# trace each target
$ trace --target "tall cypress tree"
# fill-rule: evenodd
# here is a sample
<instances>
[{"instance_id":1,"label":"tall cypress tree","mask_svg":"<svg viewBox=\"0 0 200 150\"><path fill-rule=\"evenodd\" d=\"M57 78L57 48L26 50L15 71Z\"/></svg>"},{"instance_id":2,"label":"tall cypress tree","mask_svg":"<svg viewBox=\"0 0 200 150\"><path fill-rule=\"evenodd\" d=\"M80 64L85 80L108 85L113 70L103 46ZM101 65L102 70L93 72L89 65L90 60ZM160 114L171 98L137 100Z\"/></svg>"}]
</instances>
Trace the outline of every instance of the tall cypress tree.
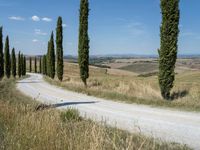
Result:
<instances>
[{"instance_id":1,"label":"tall cypress tree","mask_svg":"<svg viewBox=\"0 0 200 150\"><path fill-rule=\"evenodd\" d=\"M20 78L22 74L21 73L21 54L19 50L18 57L18 74L19 78Z\"/></svg>"},{"instance_id":2,"label":"tall cypress tree","mask_svg":"<svg viewBox=\"0 0 200 150\"><path fill-rule=\"evenodd\" d=\"M45 72L44 67L44 56L46 55L43 55L42 58L42 73L44 76L44 70Z\"/></svg>"},{"instance_id":3,"label":"tall cypress tree","mask_svg":"<svg viewBox=\"0 0 200 150\"><path fill-rule=\"evenodd\" d=\"M24 69L23 67L24 71L24 75L26 75L26 57L25 55L23 61L24 59Z\"/></svg>"},{"instance_id":4,"label":"tall cypress tree","mask_svg":"<svg viewBox=\"0 0 200 150\"><path fill-rule=\"evenodd\" d=\"M64 69L63 60L63 32L62 21L62 17L59 17L57 22L56 37L56 43L57 49L56 47L57 52L56 50L57 62L57 75L59 80L62 81L63 79L63 67Z\"/></svg>"},{"instance_id":5,"label":"tall cypress tree","mask_svg":"<svg viewBox=\"0 0 200 150\"><path fill-rule=\"evenodd\" d=\"M88 0L81 0L80 7L80 13L79 36L79 43L78 47L79 49L78 51L79 55L78 59L80 71L80 76L82 80L86 87L87 87L87 78L89 78L89 43L88 28L88 24L89 8L89 4Z\"/></svg>"},{"instance_id":6,"label":"tall cypress tree","mask_svg":"<svg viewBox=\"0 0 200 150\"><path fill-rule=\"evenodd\" d=\"M48 65L49 71L49 75L53 80L55 76L55 54L54 41L54 37L53 30L52 32L49 44L49 54L48 58L49 64Z\"/></svg>"},{"instance_id":7,"label":"tall cypress tree","mask_svg":"<svg viewBox=\"0 0 200 150\"><path fill-rule=\"evenodd\" d=\"M161 39L161 46L159 52L160 59L159 60L159 81L161 92L162 95L164 99L170 99L170 92L173 87L175 78L175 67L177 56L177 51L178 47L177 43L178 41L179 27L178 29L179 23L180 14L179 7L179 0L161 0L162 21L162 24L160 29L161 35L160 33Z\"/></svg>"},{"instance_id":8,"label":"tall cypress tree","mask_svg":"<svg viewBox=\"0 0 200 150\"><path fill-rule=\"evenodd\" d=\"M4 75L4 62L3 49L3 27L0 27L0 79L2 79Z\"/></svg>"},{"instance_id":9,"label":"tall cypress tree","mask_svg":"<svg viewBox=\"0 0 200 150\"><path fill-rule=\"evenodd\" d=\"M9 77L10 79L11 71L11 62L10 57L9 42L9 37L8 36L6 37L5 48L4 58L5 62L5 73L8 79Z\"/></svg>"},{"instance_id":10,"label":"tall cypress tree","mask_svg":"<svg viewBox=\"0 0 200 150\"><path fill-rule=\"evenodd\" d=\"M26 61L26 57L24 57L25 65L25 74L26 76L27 68L26 65L27 67Z\"/></svg>"},{"instance_id":11,"label":"tall cypress tree","mask_svg":"<svg viewBox=\"0 0 200 150\"><path fill-rule=\"evenodd\" d=\"M29 60L29 70L31 74L32 71L32 57L30 57Z\"/></svg>"},{"instance_id":12,"label":"tall cypress tree","mask_svg":"<svg viewBox=\"0 0 200 150\"><path fill-rule=\"evenodd\" d=\"M47 75L47 59L46 55L44 55L42 61L43 66L42 69L43 67L42 71L43 69L43 74L46 75Z\"/></svg>"},{"instance_id":13,"label":"tall cypress tree","mask_svg":"<svg viewBox=\"0 0 200 150\"><path fill-rule=\"evenodd\" d=\"M25 55L21 54L20 59L21 68L20 69L21 75L24 76L24 56Z\"/></svg>"},{"instance_id":14,"label":"tall cypress tree","mask_svg":"<svg viewBox=\"0 0 200 150\"><path fill-rule=\"evenodd\" d=\"M11 60L11 65L12 75L15 79L16 75L16 59L15 50L13 47L12 51Z\"/></svg>"},{"instance_id":15,"label":"tall cypress tree","mask_svg":"<svg viewBox=\"0 0 200 150\"><path fill-rule=\"evenodd\" d=\"M35 57L35 62L34 60L35 66L35 73L37 73L37 57Z\"/></svg>"},{"instance_id":16,"label":"tall cypress tree","mask_svg":"<svg viewBox=\"0 0 200 150\"><path fill-rule=\"evenodd\" d=\"M40 56L39 67L39 73L42 73L42 60Z\"/></svg>"},{"instance_id":17,"label":"tall cypress tree","mask_svg":"<svg viewBox=\"0 0 200 150\"><path fill-rule=\"evenodd\" d=\"M47 70L47 76L51 77L50 76L50 69L51 71L50 62L50 41L48 41L48 45L46 58Z\"/></svg>"}]
</instances>

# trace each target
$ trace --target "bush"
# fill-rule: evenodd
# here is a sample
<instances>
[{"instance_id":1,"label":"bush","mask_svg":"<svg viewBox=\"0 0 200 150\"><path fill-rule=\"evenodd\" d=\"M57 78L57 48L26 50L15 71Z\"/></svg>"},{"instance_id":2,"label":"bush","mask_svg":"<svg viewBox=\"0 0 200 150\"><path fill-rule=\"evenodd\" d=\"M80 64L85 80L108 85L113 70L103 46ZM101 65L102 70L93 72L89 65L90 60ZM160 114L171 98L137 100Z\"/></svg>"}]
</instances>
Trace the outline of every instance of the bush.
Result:
<instances>
[{"instance_id":1,"label":"bush","mask_svg":"<svg viewBox=\"0 0 200 150\"><path fill-rule=\"evenodd\" d=\"M60 116L62 121L64 122L71 121L81 121L82 119L80 116L79 111L75 109L69 108L71 109L66 110L68 111L62 112L61 112Z\"/></svg>"}]
</instances>

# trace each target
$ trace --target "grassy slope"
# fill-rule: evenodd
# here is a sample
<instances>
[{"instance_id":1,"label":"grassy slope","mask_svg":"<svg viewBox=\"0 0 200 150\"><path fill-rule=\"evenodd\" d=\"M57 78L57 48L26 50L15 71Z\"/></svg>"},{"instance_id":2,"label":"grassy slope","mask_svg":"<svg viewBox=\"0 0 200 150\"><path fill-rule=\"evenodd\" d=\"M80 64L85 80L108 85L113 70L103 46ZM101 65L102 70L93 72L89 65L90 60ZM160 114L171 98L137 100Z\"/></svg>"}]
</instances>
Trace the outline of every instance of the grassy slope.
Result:
<instances>
[{"instance_id":1,"label":"grassy slope","mask_svg":"<svg viewBox=\"0 0 200 150\"><path fill-rule=\"evenodd\" d=\"M0 132L0 149L4 150L10 150L14 149L16 150L29 149L38 150L46 149L50 150L63 149L79 150L86 149L96 150L109 149L128 149L161 150L166 150L170 149L179 150L184 150L189 149L185 146L181 146L177 144L169 144L160 142L153 139L147 138L141 135L135 134L129 134L123 131L113 128L106 127L105 125L99 125L91 121L80 118L77 111L73 110L69 110L65 112L60 112L60 111L51 109L43 111L35 112L33 108L37 105L30 98L26 97L19 92L15 89L15 85L13 80L5 80L0 82Z\"/></svg>"},{"instance_id":2,"label":"grassy slope","mask_svg":"<svg viewBox=\"0 0 200 150\"><path fill-rule=\"evenodd\" d=\"M175 88L174 86L173 92L178 93L179 97L183 91L187 94L178 98L171 102L163 100L161 97L159 89L157 77L155 76L148 77L128 76L119 75L118 73L113 74L106 73L106 69L90 67L90 77L88 81L89 88L85 89L84 86L80 80L78 66L74 64L65 63L65 69L64 80L62 83L57 80L52 80L46 77L45 79L50 83L56 85L66 88L66 89L91 95L98 97L115 100L131 103L144 104L154 106L159 106L163 107L176 108L191 111L200 111L200 71L187 71L183 73L178 74L176 77Z\"/></svg>"},{"instance_id":3,"label":"grassy slope","mask_svg":"<svg viewBox=\"0 0 200 150\"><path fill-rule=\"evenodd\" d=\"M119 69L130 71L141 74L143 73L154 72L158 71L158 65L157 63L149 62L144 63L144 62L142 63L134 63L130 65L122 67Z\"/></svg>"}]
</instances>

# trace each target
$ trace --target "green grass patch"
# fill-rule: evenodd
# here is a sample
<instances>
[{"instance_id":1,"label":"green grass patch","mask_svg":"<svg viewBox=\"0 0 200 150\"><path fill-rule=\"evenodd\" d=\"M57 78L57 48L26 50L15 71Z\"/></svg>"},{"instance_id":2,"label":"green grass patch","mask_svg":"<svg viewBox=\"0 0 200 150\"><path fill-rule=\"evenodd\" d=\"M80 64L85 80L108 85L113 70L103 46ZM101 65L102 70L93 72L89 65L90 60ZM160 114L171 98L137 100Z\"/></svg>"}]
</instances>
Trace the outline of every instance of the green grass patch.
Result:
<instances>
[{"instance_id":1,"label":"green grass patch","mask_svg":"<svg viewBox=\"0 0 200 150\"><path fill-rule=\"evenodd\" d=\"M137 62L130 65L127 65L127 66L119 68L120 69L133 72L141 74L144 73L152 72L153 71L158 70L158 63L150 62Z\"/></svg>"}]
</instances>

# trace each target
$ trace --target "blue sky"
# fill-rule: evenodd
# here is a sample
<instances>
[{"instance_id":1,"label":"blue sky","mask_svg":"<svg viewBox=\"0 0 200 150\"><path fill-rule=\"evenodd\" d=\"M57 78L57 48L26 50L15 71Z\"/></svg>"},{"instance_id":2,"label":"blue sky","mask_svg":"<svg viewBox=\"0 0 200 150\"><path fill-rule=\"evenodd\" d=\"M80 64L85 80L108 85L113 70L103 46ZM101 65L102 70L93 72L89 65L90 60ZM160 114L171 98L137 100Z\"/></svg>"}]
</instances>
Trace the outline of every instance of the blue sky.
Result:
<instances>
[{"instance_id":1,"label":"blue sky","mask_svg":"<svg viewBox=\"0 0 200 150\"><path fill-rule=\"evenodd\" d=\"M159 36L159 30L161 19L159 0L90 0L90 15L89 20L90 50L90 55L104 54L102 55L111 54L157 54L157 48L159 48L160 41ZM57 18L59 16L63 16L64 32L64 51L65 55L77 55L79 10L79 0L0 0L0 25L4 25L4 37L8 34L10 38L10 46L22 51L26 54L45 54L47 45L51 31L55 31ZM199 16L200 12L200 0L181 0L180 5L181 14L179 44L179 54L200 54L200 20Z\"/></svg>"}]
</instances>

